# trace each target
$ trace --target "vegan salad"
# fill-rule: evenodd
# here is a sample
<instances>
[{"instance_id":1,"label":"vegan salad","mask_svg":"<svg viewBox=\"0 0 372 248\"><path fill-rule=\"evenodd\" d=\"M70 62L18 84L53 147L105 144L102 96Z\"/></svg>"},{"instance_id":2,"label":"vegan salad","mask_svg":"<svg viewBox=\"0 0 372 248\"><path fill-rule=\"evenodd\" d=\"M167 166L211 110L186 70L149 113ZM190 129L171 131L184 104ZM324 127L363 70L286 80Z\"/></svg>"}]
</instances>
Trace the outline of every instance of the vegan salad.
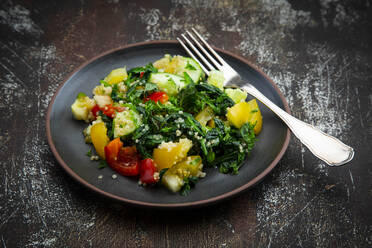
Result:
<instances>
[{"instance_id":1,"label":"vegan salad","mask_svg":"<svg viewBox=\"0 0 372 248\"><path fill-rule=\"evenodd\" d=\"M86 143L92 143L97 155L88 154L92 160L100 160L99 168L109 166L123 176L138 177L141 185L149 185L162 184L171 191L186 195L199 179L207 176L202 167L216 167L222 173L237 174L245 159L252 149L262 126L262 117L256 100L246 101L247 93L238 88L223 88L224 77L222 72L213 70L207 78L198 63L189 57L164 55L164 57L145 66L131 69L127 71L125 67L112 70L93 90L93 99L80 92L71 107L74 118L90 124L83 131Z\"/></svg>"}]
</instances>

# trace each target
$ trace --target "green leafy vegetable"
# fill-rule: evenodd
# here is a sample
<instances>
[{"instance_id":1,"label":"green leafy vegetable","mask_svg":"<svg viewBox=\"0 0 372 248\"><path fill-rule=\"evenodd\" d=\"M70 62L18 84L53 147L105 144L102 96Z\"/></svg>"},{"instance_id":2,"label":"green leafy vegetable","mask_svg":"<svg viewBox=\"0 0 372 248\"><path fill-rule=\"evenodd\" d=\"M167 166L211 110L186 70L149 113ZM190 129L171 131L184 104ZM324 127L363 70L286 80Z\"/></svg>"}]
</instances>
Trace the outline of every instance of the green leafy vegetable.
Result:
<instances>
[{"instance_id":1,"label":"green leafy vegetable","mask_svg":"<svg viewBox=\"0 0 372 248\"><path fill-rule=\"evenodd\" d=\"M81 92L77 95L77 99L79 99L87 96L85 93Z\"/></svg>"},{"instance_id":2,"label":"green leafy vegetable","mask_svg":"<svg viewBox=\"0 0 372 248\"><path fill-rule=\"evenodd\" d=\"M90 149L86 154L86 156L91 157L92 155L92 149Z\"/></svg>"},{"instance_id":3,"label":"green leafy vegetable","mask_svg":"<svg viewBox=\"0 0 372 248\"><path fill-rule=\"evenodd\" d=\"M203 82L195 83L187 72L183 72L182 84L187 85L176 95L169 96L168 101L164 104L160 101L144 101L150 94L159 91L158 85L153 83L149 82L150 75L159 71L150 63L145 66L134 68L128 71L128 76L124 83L127 91L122 92L120 84L111 85L103 80L99 82L106 87L112 87L111 97L114 103L114 107L122 106L129 107L139 113L142 123L135 131L121 138L126 147L135 145L142 159L152 158L154 149L164 142L177 141L183 137L192 140L193 145L188 155L200 155L205 166L216 166L223 173L237 174L247 156L253 148L256 138L253 130L254 125L246 123L239 129L229 125L226 120L227 108L232 107L235 103L225 92L213 85ZM213 112L213 125L202 126L194 117L208 106ZM188 194L198 181L198 177L186 177L180 193L184 196ZM108 138L113 139L113 119L105 115L102 110L97 113L106 125ZM191 75L196 68L188 62L185 68ZM100 160L98 168L105 168L107 164L105 160ZM167 169L159 171L160 182ZM79 93L78 98L85 97L85 93ZM91 150L85 155L92 156ZM250 111L254 114L258 109ZM173 78L168 79L174 82Z\"/></svg>"},{"instance_id":4,"label":"green leafy vegetable","mask_svg":"<svg viewBox=\"0 0 372 248\"><path fill-rule=\"evenodd\" d=\"M107 116L100 111L99 112L98 111L100 117L101 116L103 122L104 122L107 129L107 135L110 139L111 140L112 140L114 136L113 127L113 123L112 119Z\"/></svg>"},{"instance_id":5,"label":"green leafy vegetable","mask_svg":"<svg viewBox=\"0 0 372 248\"><path fill-rule=\"evenodd\" d=\"M111 87L111 84L110 84L103 80L100 80L100 83L106 87Z\"/></svg>"},{"instance_id":6,"label":"green leafy vegetable","mask_svg":"<svg viewBox=\"0 0 372 248\"><path fill-rule=\"evenodd\" d=\"M191 189L191 188L195 187L196 184L198 180L198 177L192 176L193 177L184 178L183 181L184 179L184 184L181 189L180 192L181 195L185 196L189 194Z\"/></svg>"},{"instance_id":7,"label":"green leafy vegetable","mask_svg":"<svg viewBox=\"0 0 372 248\"><path fill-rule=\"evenodd\" d=\"M98 169L102 169L106 167L107 167L107 162L105 160L101 159L99 162Z\"/></svg>"}]
</instances>

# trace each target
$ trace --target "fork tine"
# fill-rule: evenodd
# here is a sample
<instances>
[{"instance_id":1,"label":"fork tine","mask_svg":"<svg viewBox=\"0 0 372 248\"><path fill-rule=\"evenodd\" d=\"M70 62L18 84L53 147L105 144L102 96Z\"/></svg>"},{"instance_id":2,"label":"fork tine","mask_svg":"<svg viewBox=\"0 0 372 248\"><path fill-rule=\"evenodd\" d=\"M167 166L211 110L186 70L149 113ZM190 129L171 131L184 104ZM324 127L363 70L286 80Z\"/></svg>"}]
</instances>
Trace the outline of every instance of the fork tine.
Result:
<instances>
[{"instance_id":1,"label":"fork tine","mask_svg":"<svg viewBox=\"0 0 372 248\"><path fill-rule=\"evenodd\" d=\"M224 65L227 64L222 58L221 56L217 54L214 50L205 40L193 27L192 30L204 44L214 56L218 59L220 63Z\"/></svg>"},{"instance_id":2,"label":"fork tine","mask_svg":"<svg viewBox=\"0 0 372 248\"><path fill-rule=\"evenodd\" d=\"M199 57L210 70L215 70L215 69L207 60L198 50L184 34L181 34L181 35L183 38L191 48Z\"/></svg>"},{"instance_id":3,"label":"fork tine","mask_svg":"<svg viewBox=\"0 0 372 248\"><path fill-rule=\"evenodd\" d=\"M204 72L208 75L209 75L209 71L204 67L202 63L200 63L200 62L188 48L181 39L177 38L177 39L186 51L200 66Z\"/></svg>"},{"instance_id":4,"label":"fork tine","mask_svg":"<svg viewBox=\"0 0 372 248\"><path fill-rule=\"evenodd\" d=\"M210 54L210 53L205 50L205 49L199 42L190 32L186 30L186 33L193 39L196 44L200 49L208 58L219 70L221 66L221 64L216 61Z\"/></svg>"}]
</instances>

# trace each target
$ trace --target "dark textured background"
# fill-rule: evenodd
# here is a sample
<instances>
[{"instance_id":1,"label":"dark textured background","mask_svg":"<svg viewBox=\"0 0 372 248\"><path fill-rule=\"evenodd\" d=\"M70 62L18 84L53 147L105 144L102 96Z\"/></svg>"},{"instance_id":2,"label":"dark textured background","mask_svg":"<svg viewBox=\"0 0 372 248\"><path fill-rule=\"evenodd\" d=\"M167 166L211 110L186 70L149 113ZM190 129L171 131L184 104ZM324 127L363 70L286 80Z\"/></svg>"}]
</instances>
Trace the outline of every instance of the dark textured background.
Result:
<instances>
[{"instance_id":1,"label":"dark textured background","mask_svg":"<svg viewBox=\"0 0 372 248\"><path fill-rule=\"evenodd\" d=\"M322 1L276 0L217 1L187 0L161 1L30 1L12 1L2 0L0 5L0 108L2 115L0 125L0 246L7 247L261 247L372 247L372 162L371 155L372 117L372 1L332 0ZM45 116L49 101L60 83L72 70L88 59L106 50L126 44L149 40L173 39L183 31L192 27L197 28L213 45L244 56L256 64L276 82L288 101L294 115L318 127L355 148L356 152L354 160L344 167L330 168L316 158L294 138L280 163L261 184L233 199L215 206L190 211L162 212L133 208L106 200L88 191L71 179L56 162L47 144L45 132Z\"/></svg>"}]
</instances>

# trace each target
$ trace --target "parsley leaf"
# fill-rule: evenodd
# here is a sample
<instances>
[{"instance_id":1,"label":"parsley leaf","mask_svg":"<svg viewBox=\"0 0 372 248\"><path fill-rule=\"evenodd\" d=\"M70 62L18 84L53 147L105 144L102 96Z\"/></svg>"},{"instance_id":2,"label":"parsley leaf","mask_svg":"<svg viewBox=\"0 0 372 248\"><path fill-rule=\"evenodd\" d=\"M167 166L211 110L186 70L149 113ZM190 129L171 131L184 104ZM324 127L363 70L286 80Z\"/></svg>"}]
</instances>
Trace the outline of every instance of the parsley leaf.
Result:
<instances>
[{"instance_id":1,"label":"parsley leaf","mask_svg":"<svg viewBox=\"0 0 372 248\"><path fill-rule=\"evenodd\" d=\"M86 156L91 157L92 155L92 150L90 149L86 154Z\"/></svg>"},{"instance_id":2,"label":"parsley leaf","mask_svg":"<svg viewBox=\"0 0 372 248\"><path fill-rule=\"evenodd\" d=\"M112 85L103 80L100 80L100 83L106 87L111 87Z\"/></svg>"},{"instance_id":3,"label":"parsley leaf","mask_svg":"<svg viewBox=\"0 0 372 248\"><path fill-rule=\"evenodd\" d=\"M106 161L101 159L98 166L98 169L102 169L106 167L108 166L106 165L108 165Z\"/></svg>"}]
</instances>

